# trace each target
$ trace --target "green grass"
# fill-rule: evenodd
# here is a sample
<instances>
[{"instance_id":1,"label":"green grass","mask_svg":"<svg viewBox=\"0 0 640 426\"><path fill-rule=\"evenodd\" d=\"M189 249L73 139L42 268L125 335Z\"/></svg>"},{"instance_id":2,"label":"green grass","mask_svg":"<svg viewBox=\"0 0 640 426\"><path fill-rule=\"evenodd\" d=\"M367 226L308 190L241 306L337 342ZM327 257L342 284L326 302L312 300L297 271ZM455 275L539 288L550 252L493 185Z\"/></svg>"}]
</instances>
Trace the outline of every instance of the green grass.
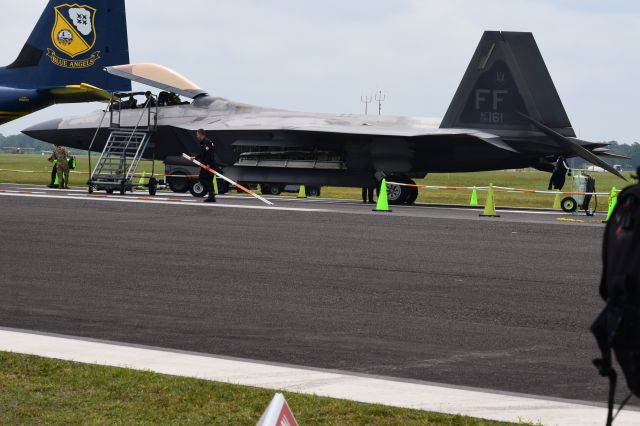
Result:
<instances>
[{"instance_id":1,"label":"green grass","mask_svg":"<svg viewBox=\"0 0 640 426\"><path fill-rule=\"evenodd\" d=\"M255 425L275 393L271 390L240 386L117 368L75 363L16 354L0 352L0 424L190 424ZM301 425L448 425L480 426L501 425L505 423L368 404L285 392L285 397Z\"/></svg>"},{"instance_id":2,"label":"green grass","mask_svg":"<svg viewBox=\"0 0 640 426\"><path fill-rule=\"evenodd\" d=\"M417 183L422 185L465 186L487 186L491 183L498 186L543 190L547 189L550 174L538 171L527 170L523 171L507 171L441 174L429 174L426 179L418 180ZM43 185L48 184L51 167L46 156L30 155L0 154L0 169L31 170L42 172L30 174L0 171L0 182L11 183L23 183ZM495 193L495 203L499 206L552 208L555 195L511 193ZM471 193L466 190L421 190L417 202L422 203L468 205ZM360 188L323 187L322 197L359 200L361 196ZM599 192L607 192L615 185L618 189L628 184L609 173L592 173L596 180L596 187ZM85 186L88 169L88 157L78 157L78 173L71 173L71 186ZM151 169L151 161L141 162L139 173L145 172L149 173ZM607 210L607 197L598 197L598 210ZM164 173L164 167L161 162L156 162L156 173ZM485 203L486 192L479 191L479 204ZM564 191L571 191L571 182L569 177ZM98 157L92 156L94 164ZM626 177L632 176L627 172Z\"/></svg>"},{"instance_id":3,"label":"green grass","mask_svg":"<svg viewBox=\"0 0 640 426\"><path fill-rule=\"evenodd\" d=\"M50 180L50 173L52 169L52 163L47 161L48 156L32 154L0 154L0 169L34 171L38 173L23 173L0 171L0 182L5 183L13 183L43 185L49 184ZM89 161L88 156L77 156L77 169L71 172L70 177L70 186L86 186L86 182L88 178L89 166ZM138 170L139 174L143 172L150 173L152 166L151 161L142 161ZM160 174L164 173L164 166L162 162L157 161L155 165L155 172ZM92 166L94 166L100 154L92 155Z\"/></svg>"}]
</instances>

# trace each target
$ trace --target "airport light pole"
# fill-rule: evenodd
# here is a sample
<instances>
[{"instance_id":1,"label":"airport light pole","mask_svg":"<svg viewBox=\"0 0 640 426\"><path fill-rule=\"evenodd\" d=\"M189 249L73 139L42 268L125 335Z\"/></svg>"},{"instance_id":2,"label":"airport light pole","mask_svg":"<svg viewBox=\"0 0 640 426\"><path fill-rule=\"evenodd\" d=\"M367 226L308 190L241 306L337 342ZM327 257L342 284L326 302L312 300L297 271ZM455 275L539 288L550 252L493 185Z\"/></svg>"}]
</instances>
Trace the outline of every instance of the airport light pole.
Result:
<instances>
[{"instance_id":1,"label":"airport light pole","mask_svg":"<svg viewBox=\"0 0 640 426\"><path fill-rule=\"evenodd\" d=\"M382 91L379 91L378 94L375 95L375 99L378 103L378 110L380 116L381 114L382 104L386 99L386 94L383 94Z\"/></svg>"},{"instance_id":2,"label":"airport light pole","mask_svg":"<svg viewBox=\"0 0 640 426\"><path fill-rule=\"evenodd\" d=\"M368 115L368 104L372 102L373 101L373 97L371 96L361 96L361 102L365 104L365 115Z\"/></svg>"}]
</instances>

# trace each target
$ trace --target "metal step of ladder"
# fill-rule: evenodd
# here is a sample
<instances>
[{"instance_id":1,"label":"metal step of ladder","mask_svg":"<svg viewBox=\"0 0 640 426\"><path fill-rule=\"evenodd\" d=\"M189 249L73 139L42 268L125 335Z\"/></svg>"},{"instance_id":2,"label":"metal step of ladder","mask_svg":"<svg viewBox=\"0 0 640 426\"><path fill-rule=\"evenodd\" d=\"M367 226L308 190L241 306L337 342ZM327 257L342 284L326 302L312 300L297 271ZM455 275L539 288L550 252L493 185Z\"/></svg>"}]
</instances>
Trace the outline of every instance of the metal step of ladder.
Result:
<instances>
[{"instance_id":1,"label":"metal step of ladder","mask_svg":"<svg viewBox=\"0 0 640 426\"><path fill-rule=\"evenodd\" d=\"M93 185L98 189L104 189L109 192L119 188L122 193L132 190L133 184L133 180L140 162L150 139L150 131L131 129L118 129L111 132L100 157L93 170L89 181L90 189Z\"/></svg>"}]
</instances>

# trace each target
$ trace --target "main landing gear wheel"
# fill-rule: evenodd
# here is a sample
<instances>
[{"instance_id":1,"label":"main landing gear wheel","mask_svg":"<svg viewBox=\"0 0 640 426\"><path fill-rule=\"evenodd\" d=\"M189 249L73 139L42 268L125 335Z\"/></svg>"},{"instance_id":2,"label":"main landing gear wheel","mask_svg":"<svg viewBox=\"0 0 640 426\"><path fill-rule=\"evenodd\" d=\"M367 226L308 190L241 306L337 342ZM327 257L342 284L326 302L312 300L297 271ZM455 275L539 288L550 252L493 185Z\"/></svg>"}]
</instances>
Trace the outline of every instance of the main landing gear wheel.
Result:
<instances>
[{"instance_id":1,"label":"main landing gear wheel","mask_svg":"<svg viewBox=\"0 0 640 426\"><path fill-rule=\"evenodd\" d=\"M275 195L280 195L282 191L281 187L277 184L262 184L261 187L261 193L264 194L277 196Z\"/></svg>"},{"instance_id":2,"label":"main landing gear wheel","mask_svg":"<svg viewBox=\"0 0 640 426\"><path fill-rule=\"evenodd\" d=\"M191 194L195 197L204 197L205 193L205 189L203 185L198 181L194 181L190 186L189 190Z\"/></svg>"},{"instance_id":3,"label":"main landing gear wheel","mask_svg":"<svg viewBox=\"0 0 640 426\"><path fill-rule=\"evenodd\" d=\"M561 208L564 212L571 213L575 212L577 209L577 201L572 197L566 197L561 200Z\"/></svg>"},{"instance_id":4,"label":"main landing gear wheel","mask_svg":"<svg viewBox=\"0 0 640 426\"><path fill-rule=\"evenodd\" d=\"M414 187L409 187L406 189L410 190L408 191L407 200L406 198L405 202L407 205L411 205L415 203L419 194L418 188Z\"/></svg>"},{"instance_id":5,"label":"main landing gear wheel","mask_svg":"<svg viewBox=\"0 0 640 426\"><path fill-rule=\"evenodd\" d=\"M189 189L190 185L189 180L184 172L178 171L171 174L178 177L174 177L168 176L167 181L169 187L173 192L180 193L186 193Z\"/></svg>"},{"instance_id":6,"label":"main landing gear wheel","mask_svg":"<svg viewBox=\"0 0 640 426\"><path fill-rule=\"evenodd\" d=\"M387 183L387 196L389 204L393 205L410 204L414 203L418 195L418 189L414 187L395 185ZM415 182L411 179L407 177L398 175L392 175L386 178L388 182L396 182L406 184L415 185Z\"/></svg>"}]
</instances>

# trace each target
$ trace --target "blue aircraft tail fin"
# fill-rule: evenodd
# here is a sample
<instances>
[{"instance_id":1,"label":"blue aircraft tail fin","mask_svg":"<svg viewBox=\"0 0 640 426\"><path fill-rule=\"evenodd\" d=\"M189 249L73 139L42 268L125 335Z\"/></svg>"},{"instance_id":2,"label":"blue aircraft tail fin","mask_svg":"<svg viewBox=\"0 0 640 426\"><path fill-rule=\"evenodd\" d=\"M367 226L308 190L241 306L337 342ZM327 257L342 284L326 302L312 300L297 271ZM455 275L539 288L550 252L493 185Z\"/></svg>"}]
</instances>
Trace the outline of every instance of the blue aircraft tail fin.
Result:
<instances>
[{"instance_id":1,"label":"blue aircraft tail fin","mask_svg":"<svg viewBox=\"0 0 640 426\"><path fill-rule=\"evenodd\" d=\"M45 90L83 83L98 87L110 92L132 90L130 81L106 73L103 69L109 66L129 63L129 55L126 19L125 0L84 0L74 3L64 0L50 0L29 38L14 62L5 68L0 69L0 81L5 85L18 88L34 88Z\"/></svg>"}]
</instances>

